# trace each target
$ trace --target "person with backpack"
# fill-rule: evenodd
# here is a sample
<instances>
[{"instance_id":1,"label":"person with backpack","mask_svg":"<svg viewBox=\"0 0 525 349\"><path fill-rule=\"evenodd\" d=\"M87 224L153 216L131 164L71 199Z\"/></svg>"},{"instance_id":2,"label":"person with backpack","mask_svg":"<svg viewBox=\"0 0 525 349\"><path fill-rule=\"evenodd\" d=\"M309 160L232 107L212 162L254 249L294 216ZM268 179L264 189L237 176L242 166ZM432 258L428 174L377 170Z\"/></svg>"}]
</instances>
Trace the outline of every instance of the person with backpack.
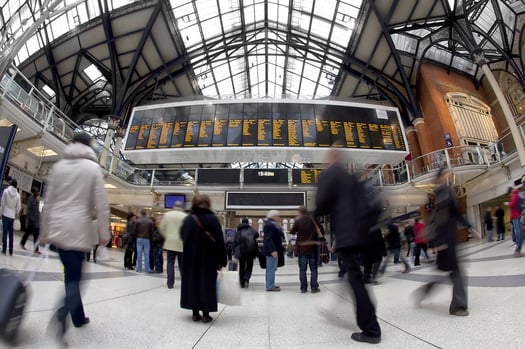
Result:
<instances>
[{"instance_id":1,"label":"person with backpack","mask_svg":"<svg viewBox=\"0 0 525 349\"><path fill-rule=\"evenodd\" d=\"M248 218L243 218L241 222L238 226L235 234L233 248L235 257L240 262L238 267L240 287L243 288L248 288L250 279L252 274L254 259L257 255L258 249L257 239L259 236L258 232L250 226Z\"/></svg>"},{"instance_id":2,"label":"person with backpack","mask_svg":"<svg viewBox=\"0 0 525 349\"><path fill-rule=\"evenodd\" d=\"M295 255L298 256L300 287L301 293L306 293L308 288L307 275L307 267L309 266L311 275L310 282L311 292L316 293L320 291L318 281L318 248L321 235L319 228L313 219L308 213L306 206L300 206L298 210L300 215L296 217L290 232L292 234L297 234L297 237L295 247Z\"/></svg>"},{"instance_id":3,"label":"person with backpack","mask_svg":"<svg viewBox=\"0 0 525 349\"><path fill-rule=\"evenodd\" d=\"M377 193L365 190L365 184L359 181L356 175L348 173L343 163L342 151L334 146L329 150L328 157L329 167L320 173L316 198L316 216L330 215L331 231L336 240L335 252L341 256L348 273L348 281L353 292L357 324L362 331L352 333L351 337L354 341L378 344L381 340L381 329L377 320L375 308L365 286L361 269L361 252L372 243L370 231L377 223L378 216L368 208L374 208L375 199L369 195L377 195Z\"/></svg>"}]
</instances>

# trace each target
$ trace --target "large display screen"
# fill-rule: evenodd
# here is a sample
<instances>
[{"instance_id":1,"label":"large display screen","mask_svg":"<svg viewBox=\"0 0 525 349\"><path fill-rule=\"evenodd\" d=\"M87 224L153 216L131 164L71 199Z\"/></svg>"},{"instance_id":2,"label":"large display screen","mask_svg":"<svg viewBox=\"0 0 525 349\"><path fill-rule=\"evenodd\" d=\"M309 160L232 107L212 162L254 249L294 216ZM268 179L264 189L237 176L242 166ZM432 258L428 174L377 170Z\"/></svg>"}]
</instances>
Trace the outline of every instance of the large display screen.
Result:
<instances>
[{"instance_id":1,"label":"large display screen","mask_svg":"<svg viewBox=\"0 0 525 349\"><path fill-rule=\"evenodd\" d=\"M164 199L164 204L165 208L172 208L175 206L176 202L179 202L184 205L185 201L185 197L186 198L184 194L165 194Z\"/></svg>"},{"instance_id":2,"label":"large display screen","mask_svg":"<svg viewBox=\"0 0 525 349\"><path fill-rule=\"evenodd\" d=\"M296 209L300 206L304 206L306 202L306 192L226 192L226 209Z\"/></svg>"},{"instance_id":3,"label":"large display screen","mask_svg":"<svg viewBox=\"0 0 525 349\"><path fill-rule=\"evenodd\" d=\"M328 100L324 104L301 102L296 103L270 102L266 103L242 102L215 103L208 101L183 106L179 104L158 106L140 107L134 111L129 126L124 150L208 147L328 147L335 141L343 142L346 148L374 149L407 151L397 111L383 107L334 104Z\"/></svg>"}]
</instances>

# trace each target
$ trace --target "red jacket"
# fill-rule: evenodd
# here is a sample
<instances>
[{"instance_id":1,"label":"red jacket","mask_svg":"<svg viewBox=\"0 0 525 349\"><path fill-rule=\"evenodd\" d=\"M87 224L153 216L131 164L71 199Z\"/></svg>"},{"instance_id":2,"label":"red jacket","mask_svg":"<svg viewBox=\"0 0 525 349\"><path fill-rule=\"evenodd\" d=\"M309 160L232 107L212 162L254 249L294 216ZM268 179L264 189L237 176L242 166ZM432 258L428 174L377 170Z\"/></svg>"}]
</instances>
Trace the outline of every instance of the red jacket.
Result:
<instances>
[{"instance_id":1,"label":"red jacket","mask_svg":"<svg viewBox=\"0 0 525 349\"><path fill-rule=\"evenodd\" d=\"M425 238L424 231L424 224L421 222L417 222L414 227L415 233L415 243L418 244L427 244L428 242L429 241Z\"/></svg>"},{"instance_id":2,"label":"red jacket","mask_svg":"<svg viewBox=\"0 0 525 349\"><path fill-rule=\"evenodd\" d=\"M511 220L514 219L519 219L521 216L521 212L522 208L518 207L519 197L519 190L520 189L516 188L512 191L511 195L511 199L509 204Z\"/></svg>"}]
</instances>

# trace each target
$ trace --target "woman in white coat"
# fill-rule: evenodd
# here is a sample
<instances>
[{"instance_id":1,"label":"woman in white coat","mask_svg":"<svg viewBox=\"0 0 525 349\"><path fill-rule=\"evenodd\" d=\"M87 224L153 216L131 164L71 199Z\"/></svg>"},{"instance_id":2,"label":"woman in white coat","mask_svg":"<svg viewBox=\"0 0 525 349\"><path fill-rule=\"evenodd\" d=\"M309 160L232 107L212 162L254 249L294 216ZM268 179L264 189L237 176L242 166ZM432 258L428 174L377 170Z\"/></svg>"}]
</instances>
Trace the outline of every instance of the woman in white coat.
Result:
<instances>
[{"instance_id":1,"label":"woman in white coat","mask_svg":"<svg viewBox=\"0 0 525 349\"><path fill-rule=\"evenodd\" d=\"M41 240L56 246L64 268L65 294L64 305L56 311L55 318L61 324L58 336L61 341L66 329L65 319L69 313L75 327L80 327L88 323L89 319L85 315L81 298L79 284L81 279L82 263L86 252L91 250L100 240L100 246L105 246L110 238L110 212L107 194L104 188L104 179L94 151L91 147L91 136L85 132L75 132L71 145L67 145L64 151L63 158L54 165L46 181L45 205L42 213L41 232Z\"/></svg>"}]
</instances>

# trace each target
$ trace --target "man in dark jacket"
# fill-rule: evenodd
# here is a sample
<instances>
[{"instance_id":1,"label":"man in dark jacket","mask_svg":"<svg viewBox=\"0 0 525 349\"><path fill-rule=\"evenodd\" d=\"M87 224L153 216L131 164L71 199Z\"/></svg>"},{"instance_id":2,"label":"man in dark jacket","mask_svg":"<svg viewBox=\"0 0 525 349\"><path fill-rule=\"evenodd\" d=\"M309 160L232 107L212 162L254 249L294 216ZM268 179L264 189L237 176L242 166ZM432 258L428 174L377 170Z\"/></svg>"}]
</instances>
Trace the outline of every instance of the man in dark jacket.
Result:
<instances>
[{"instance_id":1,"label":"man in dark jacket","mask_svg":"<svg viewBox=\"0 0 525 349\"><path fill-rule=\"evenodd\" d=\"M257 256L258 245L257 244L257 239L259 235L255 229L250 226L248 218L243 218L236 231L234 241L234 255L239 261L239 279L241 288L248 287L250 278L252 274L254 258Z\"/></svg>"},{"instance_id":2,"label":"man in dark jacket","mask_svg":"<svg viewBox=\"0 0 525 349\"><path fill-rule=\"evenodd\" d=\"M136 242L133 236L134 228L134 224L137 217L134 213L130 212L127 217L127 221L125 235L125 239L126 243L124 257L124 265L125 269L133 270L132 258L134 251L136 251Z\"/></svg>"},{"instance_id":3,"label":"man in dark jacket","mask_svg":"<svg viewBox=\"0 0 525 349\"><path fill-rule=\"evenodd\" d=\"M136 237L137 251L138 256L137 265L137 272L142 272L142 262L143 250L144 252L144 258L145 270L147 273L151 273L150 260L150 254L151 242L153 233L154 225L151 219L147 215L146 209L142 209L140 213L142 216L135 221L134 232L134 236Z\"/></svg>"},{"instance_id":4,"label":"man in dark jacket","mask_svg":"<svg viewBox=\"0 0 525 349\"><path fill-rule=\"evenodd\" d=\"M495 212L496 220L496 227L498 236L497 241L504 240L505 238L505 232L504 217L505 213L503 209L500 205L498 205Z\"/></svg>"},{"instance_id":5,"label":"man in dark jacket","mask_svg":"<svg viewBox=\"0 0 525 349\"><path fill-rule=\"evenodd\" d=\"M388 226L389 234L385 237L388 244L388 255L383 264L379 269L379 273L384 274L390 258L393 254L394 258L394 263L398 263L400 259L405 267L403 273L408 273L411 269L409 264L407 260L400 254L401 242L401 238L398 226L396 223L391 222Z\"/></svg>"},{"instance_id":6,"label":"man in dark jacket","mask_svg":"<svg viewBox=\"0 0 525 349\"><path fill-rule=\"evenodd\" d=\"M263 230L264 236L263 253L266 257L266 290L271 292L274 291L280 291L280 287L275 285L275 273L277 269L279 256L284 257L284 250L282 244L284 236L282 229L279 224L281 220L279 211L275 210L270 210L267 215L267 220L264 225Z\"/></svg>"},{"instance_id":7,"label":"man in dark jacket","mask_svg":"<svg viewBox=\"0 0 525 349\"><path fill-rule=\"evenodd\" d=\"M295 249L295 253L298 257L300 287L301 293L306 293L308 285L306 272L309 265L311 276L310 284L312 293L320 292L318 281L318 250L320 234L318 228L313 219L308 213L306 207L300 205L299 210L299 216L296 218L294 223L290 232L292 234L297 234Z\"/></svg>"},{"instance_id":8,"label":"man in dark jacket","mask_svg":"<svg viewBox=\"0 0 525 349\"><path fill-rule=\"evenodd\" d=\"M31 189L32 194L27 201L27 211L28 209L26 220L27 218L26 230L24 234L20 244L22 249L26 250L25 244L29 235L33 235L34 243L34 253L40 254L39 250L38 241L40 225L40 219L39 196L39 190L36 186Z\"/></svg>"},{"instance_id":9,"label":"man in dark jacket","mask_svg":"<svg viewBox=\"0 0 525 349\"><path fill-rule=\"evenodd\" d=\"M363 199L354 195L355 189L359 184L356 176L348 173L342 163L342 151L332 148L329 154L330 167L321 172L316 199L317 216L330 215L332 232L335 236L336 242L336 251L341 256L349 274L348 280L353 291L357 322L362 332L356 332L351 335L352 339L360 342L379 343L381 338L381 330L376 317L375 310L364 284L363 277L360 267L360 253L364 247L370 244L370 235L366 226L359 219L355 219L357 213L358 202Z\"/></svg>"}]
</instances>

